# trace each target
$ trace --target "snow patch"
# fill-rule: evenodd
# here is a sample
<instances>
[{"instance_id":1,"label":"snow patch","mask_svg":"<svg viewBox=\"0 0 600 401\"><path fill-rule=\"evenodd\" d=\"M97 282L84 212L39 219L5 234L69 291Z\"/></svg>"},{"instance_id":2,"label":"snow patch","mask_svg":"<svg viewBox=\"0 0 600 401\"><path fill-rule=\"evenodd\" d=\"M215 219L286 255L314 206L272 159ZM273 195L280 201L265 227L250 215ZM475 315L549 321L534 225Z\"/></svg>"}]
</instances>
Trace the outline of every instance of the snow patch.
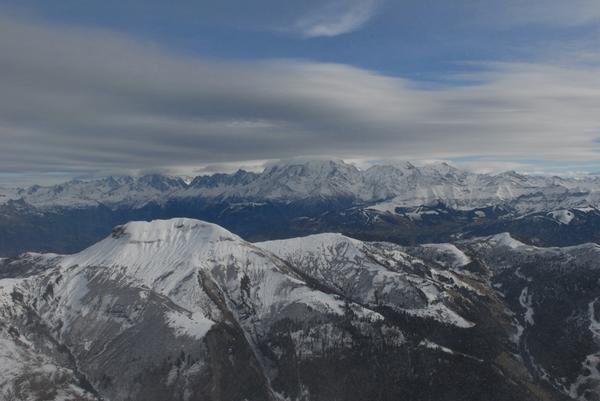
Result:
<instances>
[{"instance_id":1,"label":"snow patch","mask_svg":"<svg viewBox=\"0 0 600 401\"><path fill-rule=\"evenodd\" d=\"M422 247L436 250L449 257L451 261L450 263L452 268L457 268L465 266L471 263L471 259L463 252L454 245L447 243L442 243L440 244L423 244Z\"/></svg>"},{"instance_id":2,"label":"snow patch","mask_svg":"<svg viewBox=\"0 0 600 401\"><path fill-rule=\"evenodd\" d=\"M511 249L515 249L527 246L519 241L514 239L509 233L502 233L489 237L488 241L494 246L498 247L502 246L507 247Z\"/></svg>"},{"instance_id":3,"label":"snow patch","mask_svg":"<svg viewBox=\"0 0 600 401\"><path fill-rule=\"evenodd\" d=\"M567 225L571 223L575 216L572 211L568 210L557 210L555 211L549 212L548 215L549 216L554 220L560 224Z\"/></svg>"},{"instance_id":4,"label":"snow patch","mask_svg":"<svg viewBox=\"0 0 600 401\"><path fill-rule=\"evenodd\" d=\"M600 393L600 352L592 354L588 355L582 364L582 370L584 373L579 376L571 386L569 393L572 398L582 401L587 401L593 398L588 398L589 395ZM589 328L596 342L600 344L600 319L596 316L595 309L595 303L599 301L599 297L588 304L588 314L590 322Z\"/></svg>"},{"instance_id":5,"label":"snow patch","mask_svg":"<svg viewBox=\"0 0 600 401\"><path fill-rule=\"evenodd\" d=\"M202 313L198 312L188 314L175 311L171 311L166 316L167 325L175 330L176 334L180 336L188 336L197 339L202 339L211 328L213 326L214 322L203 315Z\"/></svg>"},{"instance_id":6,"label":"snow patch","mask_svg":"<svg viewBox=\"0 0 600 401\"><path fill-rule=\"evenodd\" d=\"M530 326L534 326L534 320L533 318L534 314L534 310L532 304L532 294L529 294L528 287L524 287L520 295L519 300L520 304L525 310L524 319L526 323Z\"/></svg>"},{"instance_id":7,"label":"snow patch","mask_svg":"<svg viewBox=\"0 0 600 401\"><path fill-rule=\"evenodd\" d=\"M395 212L396 207L398 207L396 201L394 200L389 200L391 201L386 201L378 203L375 204L368 207L367 209L370 210L376 211L381 213L385 213L394 214Z\"/></svg>"}]
</instances>

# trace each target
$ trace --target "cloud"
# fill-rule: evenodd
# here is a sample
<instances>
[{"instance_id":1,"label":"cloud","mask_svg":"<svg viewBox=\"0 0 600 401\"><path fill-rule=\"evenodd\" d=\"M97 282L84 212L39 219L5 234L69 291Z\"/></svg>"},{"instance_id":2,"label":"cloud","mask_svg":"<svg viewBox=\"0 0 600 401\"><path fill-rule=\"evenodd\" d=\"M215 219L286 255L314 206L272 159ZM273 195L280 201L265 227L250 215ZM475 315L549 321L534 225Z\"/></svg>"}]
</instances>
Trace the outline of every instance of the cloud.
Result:
<instances>
[{"instance_id":1,"label":"cloud","mask_svg":"<svg viewBox=\"0 0 600 401\"><path fill-rule=\"evenodd\" d=\"M600 21L600 3L596 0L574 0L566 1L530 0L526 1L516 0L507 0L503 5L502 13L504 14L505 20L513 24L549 24L570 27L588 24Z\"/></svg>"},{"instance_id":2,"label":"cloud","mask_svg":"<svg viewBox=\"0 0 600 401\"><path fill-rule=\"evenodd\" d=\"M380 5L380 0L348 0L342 1L339 0L330 2L298 20L294 25L294 31L298 32L303 36L307 38L336 36L354 31L360 28L368 22L376 13Z\"/></svg>"},{"instance_id":3,"label":"cloud","mask_svg":"<svg viewBox=\"0 0 600 401\"><path fill-rule=\"evenodd\" d=\"M547 64L509 63L481 64L481 71L455 78L469 82L437 88L423 87L414 82L345 65L304 61L218 62L172 53L151 44L144 44L104 31L76 30L0 19L0 173L55 172L75 174L155 169L168 169L300 156L318 156L361 159L384 158L441 159L475 156L492 160L598 160L600 125L600 67L588 64Z\"/></svg>"}]
</instances>

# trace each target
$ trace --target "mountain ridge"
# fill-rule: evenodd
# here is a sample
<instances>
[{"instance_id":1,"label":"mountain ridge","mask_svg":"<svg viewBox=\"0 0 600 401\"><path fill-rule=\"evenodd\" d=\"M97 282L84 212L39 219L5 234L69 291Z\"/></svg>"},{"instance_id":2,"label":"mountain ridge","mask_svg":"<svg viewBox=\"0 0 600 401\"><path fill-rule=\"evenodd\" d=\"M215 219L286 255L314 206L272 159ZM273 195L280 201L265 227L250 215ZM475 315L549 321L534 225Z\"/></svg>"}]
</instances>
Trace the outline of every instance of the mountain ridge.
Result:
<instances>
[{"instance_id":1,"label":"mountain ridge","mask_svg":"<svg viewBox=\"0 0 600 401\"><path fill-rule=\"evenodd\" d=\"M451 241L460 238L483 236L507 231L529 243L545 245L570 245L588 241L600 241L600 176L579 177L531 176L511 172L496 174L478 174L460 170L446 163L419 167L409 163L373 166L363 171L341 161L319 160L314 161L290 161L269 165L263 173L239 172L197 177L188 184L181 179L156 175L140 177L113 177L92 181L74 181L51 187L35 186L25 190L9 192L0 197L0 256L12 256L24 251L75 253L105 237L113 227L130 221L164 219L178 217L196 218L216 223L251 241L261 241L334 231L363 240L384 240L404 244Z\"/></svg>"},{"instance_id":2,"label":"mountain ridge","mask_svg":"<svg viewBox=\"0 0 600 401\"><path fill-rule=\"evenodd\" d=\"M220 173L195 177L189 184L179 178L153 174L136 178L129 176L117 176L88 181L76 180L48 187L36 186L5 193L1 200L5 203L11 200L22 199L35 207L77 207L103 204L113 208L125 205L140 207L149 202L163 203L172 198L238 199L255 201L266 200L288 201L301 199L346 197L358 202L372 202L397 198L398 206L418 206L438 201L461 208L476 207L513 200L521 196L545 192L551 195L570 193L591 195L600 190L600 179L594 176L570 177L524 175L513 172L505 172L494 174L475 173L459 169L446 163L431 164L418 167L410 163L383 165L375 165L363 170L341 161L323 160L295 161L291 160L269 165L260 174L241 170L231 174Z\"/></svg>"},{"instance_id":3,"label":"mountain ridge","mask_svg":"<svg viewBox=\"0 0 600 401\"><path fill-rule=\"evenodd\" d=\"M569 397L583 401L595 390L594 371L587 369L597 355L595 316L588 311L600 296L597 289L586 285L580 274L600 279L600 269L595 268L600 246L582 245L570 248L537 248L518 242L506 234L445 244L430 244L409 247L383 242L364 242L335 233L251 244L217 225L193 219L177 218L147 222L132 222L115 228L107 238L74 255L28 253L0 262L0 358L13 358L0 389L27 398L54 387L53 400L70 396L85 400L197 400L320 400L324 394L328 399L363 400L381 394L382 385L389 399L406 397L449 401L479 399L565 400ZM571 306L557 316L563 324L557 325L544 311L560 304L563 294L568 294ZM558 329L550 337L563 346L547 348L531 333L546 333L550 323ZM562 349L578 350L563 363L573 371L567 375L552 362L564 357ZM584 326L581 337L564 336L576 326ZM578 268L568 267L575 254ZM553 281L545 282L543 274L551 274Z\"/></svg>"}]
</instances>

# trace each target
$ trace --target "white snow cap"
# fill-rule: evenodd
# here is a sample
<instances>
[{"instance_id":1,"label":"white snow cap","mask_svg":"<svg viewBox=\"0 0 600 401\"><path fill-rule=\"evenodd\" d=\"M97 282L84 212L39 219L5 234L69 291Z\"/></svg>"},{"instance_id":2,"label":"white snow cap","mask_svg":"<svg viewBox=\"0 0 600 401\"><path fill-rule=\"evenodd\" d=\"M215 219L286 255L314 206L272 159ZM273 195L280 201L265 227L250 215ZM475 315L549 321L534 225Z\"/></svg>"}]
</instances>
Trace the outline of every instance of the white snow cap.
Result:
<instances>
[{"instance_id":1,"label":"white snow cap","mask_svg":"<svg viewBox=\"0 0 600 401\"><path fill-rule=\"evenodd\" d=\"M115 227L111 235L81 252L64 258L60 264L66 267L75 265L88 266L127 266L129 275L140 278L150 283L168 269L178 266L177 271L182 273L201 265L203 261L208 259L211 253L233 253L240 248L233 245L245 243L242 239L223 228L217 225L198 220L183 218L176 218L168 220L157 220L149 222L131 222L124 225Z\"/></svg>"},{"instance_id":2,"label":"white snow cap","mask_svg":"<svg viewBox=\"0 0 600 401\"><path fill-rule=\"evenodd\" d=\"M135 243L147 243L165 241L172 242L178 240L186 242L195 241L200 241L205 242L220 239L241 240L238 236L217 225L203 221L189 218L175 218L166 220L154 220L149 222L141 221L130 222L125 225L114 227L112 237L117 239L123 236L130 242Z\"/></svg>"}]
</instances>

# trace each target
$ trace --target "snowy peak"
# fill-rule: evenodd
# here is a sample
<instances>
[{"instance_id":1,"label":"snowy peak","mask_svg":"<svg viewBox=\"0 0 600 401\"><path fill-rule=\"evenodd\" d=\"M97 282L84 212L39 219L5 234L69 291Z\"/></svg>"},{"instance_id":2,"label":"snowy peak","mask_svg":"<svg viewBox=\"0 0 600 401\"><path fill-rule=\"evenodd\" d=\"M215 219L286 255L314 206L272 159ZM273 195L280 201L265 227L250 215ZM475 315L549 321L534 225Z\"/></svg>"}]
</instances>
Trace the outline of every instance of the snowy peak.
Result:
<instances>
[{"instance_id":1,"label":"snowy peak","mask_svg":"<svg viewBox=\"0 0 600 401\"><path fill-rule=\"evenodd\" d=\"M302 176L306 177L315 176L330 176L338 174L347 174L358 173L359 170L355 167L340 160L321 160L317 159L313 160L293 160L282 161L270 165L265 169L264 174L270 176L276 175L287 176Z\"/></svg>"},{"instance_id":2,"label":"snowy peak","mask_svg":"<svg viewBox=\"0 0 600 401\"><path fill-rule=\"evenodd\" d=\"M168 220L157 220L150 222L132 222L114 228L111 235L98 243L77 254L65 257L61 264L66 267L75 265L86 266L127 267L123 272L131 278L143 281L151 285L164 274L185 275L190 271L201 266L203 261L209 259L217 254L234 256L240 253L240 248L246 247L245 242L235 235L217 225L198 220L183 218L176 218Z\"/></svg>"},{"instance_id":3,"label":"snowy peak","mask_svg":"<svg viewBox=\"0 0 600 401\"><path fill-rule=\"evenodd\" d=\"M184 218L177 218L167 220L156 220L149 222L138 221L115 227L111 237L120 240L124 238L130 243L161 243L164 245L169 245L181 241L189 244L190 247L217 240L241 240L236 236L218 225L194 219Z\"/></svg>"},{"instance_id":4,"label":"snowy peak","mask_svg":"<svg viewBox=\"0 0 600 401\"><path fill-rule=\"evenodd\" d=\"M217 174L199 176L194 178L189 185L190 188L207 188L230 187L235 187L247 185L254 181L259 175L255 173L245 171L240 169L233 174L215 173Z\"/></svg>"},{"instance_id":5,"label":"snowy peak","mask_svg":"<svg viewBox=\"0 0 600 401\"><path fill-rule=\"evenodd\" d=\"M65 272L74 269L100 271L110 280L144 286L171 298L174 302L191 310L199 306L189 294L207 292L199 287L198 277L203 277L202 281L214 281L220 290L236 304L243 304L252 309L253 313L272 314L289 302L302 304L325 313L341 313L343 303L330 296L310 288L279 258L266 250L244 241L239 237L216 225L193 219L178 218L169 220L160 220L149 222L134 222L116 227L110 236L80 253L65 257L58 263ZM249 284L256 290L251 294L243 289ZM373 313L368 311L361 311L362 315Z\"/></svg>"},{"instance_id":6,"label":"snowy peak","mask_svg":"<svg viewBox=\"0 0 600 401\"><path fill-rule=\"evenodd\" d=\"M187 186L183 179L176 177L172 177L164 176L157 174L153 174L151 175L146 175L141 177L137 180L138 184L142 187L148 187L153 188L159 191L164 192L182 189Z\"/></svg>"},{"instance_id":7,"label":"snowy peak","mask_svg":"<svg viewBox=\"0 0 600 401\"><path fill-rule=\"evenodd\" d=\"M421 268L425 268L422 261L405 253L403 248L396 245L385 243L367 243L336 234L320 234L301 238L265 242L256 244L260 247L274 253L291 264L303 274L336 292L358 303L374 308L382 305L415 316L432 318L443 323L465 328L473 327L472 323L462 317L446 304L446 291L451 290L460 281L448 272L443 273L443 280L438 281L435 277L441 273L432 268L424 278ZM452 245L444 244L438 246L455 258L460 260L455 265L462 266L470 262L468 258ZM461 288L469 288L463 284Z\"/></svg>"},{"instance_id":8,"label":"snowy peak","mask_svg":"<svg viewBox=\"0 0 600 401\"><path fill-rule=\"evenodd\" d=\"M232 174L218 174L195 177L188 186L182 179L157 175L138 177L111 177L89 181L76 180L49 187L34 186L20 191L1 191L0 204L19 199L32 206L41 208L62 207L92 207L100 205L116 208L123 206L139 208L149 203L165 204L171 200L192 199L259 202L334 199L350 200L359 203L392 202L381 207L375 206L375 210L392 210L396 207L412 207L442 202L454 209L469 209L509 203L520 212L539 211L542 204L545 210L599 205L600 199L600 179L592 176L580 177L555 177L508 172L497 174L479 174L459 169L445 162L417 166L408 162L385 165L375 165L363 171L342 161L322 160L287 160L267 166L261 174L240 170Z\"/></svg>"},{"instance_id":9,"label":"snowy peak","mask_svg":"<svg viewBox=\"0 0 600 401\"><path fill-rule=\"evenodd\" d=\"M135 178L128 176L112 176L100 179L87 181L81 180L73 180L65 183L47 187L35 186L21 190L10 197L14 199L22 199L32 206L43 208L48 207L70 207L77 208L104 205L117 207L122 205L140 207L151 201L159 201L169 195L188 187L182 179L154 174Z\"/></svg>"},{"instance_id":10,"label":"snowy peak","mask_svg":"<svg viewBox=\"0 0 600 401\"><path fill-rule=\"evenodd\" d=\"M515 239L508 233L502 233L494 235L482 240L481 243L496 248L505 248L514 249L532 247L525 244Z\"/></svg>"},{"instance_id":11,"label":"snowy peak","mask_svg":"<svg viewBox=\"0 0 600 401\"><path fill-rule=\"evenodd\" d=\"M346 196L355 197L360 185L361 172L355 166L339 161L321 160L295 161L291 160L275 164L266 168L259 180L262 191L269 198L297 198Z\"/></svg>"},{"instance_id":12,"label":"snowy peak","mask_svg":"<svg viewBox=\"0 0 600 401\"><path fill-rule=\"evenodd\" d=\"M256 244L261 248L269 251L286 260L290 261L294 264L308 256L318 258L320 263L330 269L329 263L336 258L341 257L347 260L354 260L364 256L364 243L358 240L347 237L341 234L331 233L324 233L303 237L262 242Z\"/></svg>"},{"instance_id":13,"label":"snowy peak","mask_svg":"<svg viewBox=\"0 0 600 401\"><path fill-rule=\"evenodd\" d=\"M343 235L338 233L319 233L321 234L307 235L309 236L280 240L270 241L259 243L263 246L275 247L280 246L285 246L289 250L324 249L341 244L347 244L351 246L358 247L362 246L363 242Z\"/></svg>"}]
</instances>

